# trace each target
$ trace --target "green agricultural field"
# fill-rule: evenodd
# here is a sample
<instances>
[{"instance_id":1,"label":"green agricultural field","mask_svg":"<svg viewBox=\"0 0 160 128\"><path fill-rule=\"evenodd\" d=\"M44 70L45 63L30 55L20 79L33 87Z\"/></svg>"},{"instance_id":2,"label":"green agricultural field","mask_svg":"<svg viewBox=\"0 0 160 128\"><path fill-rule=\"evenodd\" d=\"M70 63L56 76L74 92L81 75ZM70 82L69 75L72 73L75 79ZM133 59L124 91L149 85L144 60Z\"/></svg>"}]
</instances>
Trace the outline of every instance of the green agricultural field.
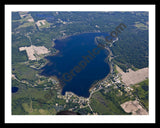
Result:
<instances>
[{"instance_id":1,"label":"green agricultural field","mask_svg":"<svg viewBox=\"0 0 160 128\"><path fill-rule=\"evenodd\" d=\"M103 91L98 91L100 92L96 92L95 95L94 93L91 99L91 106L93 110L93 112L96 112L101 115L127 115L120 106L119 100L118 99L119 99L118 96L115 95L117 94L113 95L113 92L111 96L111 92L107 92L108 94L106 95L105 93L105 96ZM116 100L115 98L116 96L117 98Z\"/></svg>"},{"instance_id":2,"label":"green agricultural field","mask_svg":"<svg viewBox=\"0 0 160 128\"><path fill-rule=\"evenodd\" d=\"M16 86L20 88L19 89L17 93L12 93L12 114L17 115L29 114L34 115L46 115L51 114L49 115L56 114L55 108L54 110L53 106L56 102L57 103L55 99L56 99L56 92L54 91L45 91L41 89L37 89L32 87L27 87L26 85L18 83L20 84ZM14 84L16 81L17 80L14 80Z\"/></svg>"},{"instance_id":3,"label":"green agricultural field","mask_svg":"<svg viewBox=\"0 0 160 128\"><path fill-rule=\"evenodd\" d=\"M39 72L29 67L24 64L15 64L17 65L13 65L12 68L13 69L12 74L15 74L18 79L21 80L27 80L31 82L36 80L39 78L35 75Z\"/></svg>"},{"instance_id":4,"label":"green agricultural field","mask_svg":"<svg viewBox=\"0 0 160 128\"><path fill-rule=\"evenodd\" d=\"M29 115L47 115L51 114L48 110L42 109L36 109L38 108L34 109L32 107L32 100L30 104L26 103L23 103L22 106L26 112L28 112ZM54 112L54 110L52 110L52 115Z\"/></svg>"},{"instance_id":5,"label":"green agricultural field","mask_svg":"<svg viewBox=\"0 0 160 128\"><path fill-rule=\"evenodd\" d=\"M133 89L133 94L137 96L140 100L140 101L148 111L149 108L149 102L148 104L149 100L149 92L148 94L149 90L149 85L148 87L149 83L148 84L149 80L147 80L149 79L145 80L133 86L134 91Z\"/></svg>"},{"instance_id":6,"label":"green agricultural field","mask_svg":"<svg viewBox=\"0 0 160 128\"><path fill-rule=\"evenodd\" d=\"M18 28L23 28L31 26L34 26L35 25L34 22L27 22L29 23L24 23L24 24L19 26Z\"/></svg>"}]
</instances>

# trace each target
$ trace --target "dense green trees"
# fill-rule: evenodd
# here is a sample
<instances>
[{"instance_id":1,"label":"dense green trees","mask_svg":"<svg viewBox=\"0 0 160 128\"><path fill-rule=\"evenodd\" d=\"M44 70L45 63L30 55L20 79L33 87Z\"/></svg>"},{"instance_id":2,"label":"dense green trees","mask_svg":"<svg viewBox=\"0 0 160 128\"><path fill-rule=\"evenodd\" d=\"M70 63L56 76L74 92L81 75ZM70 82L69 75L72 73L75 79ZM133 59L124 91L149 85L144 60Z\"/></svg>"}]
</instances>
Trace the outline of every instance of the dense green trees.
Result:
<instances>
[{"instance_id":1,"label":"dense green trees","mask_svg":"<svg viewBox=\"0 0 160 128\"><path fill-rule=\"evenodd\" d=\"M22 18L20 17L19 12L12 12L12 20L18 20Z\"/></svg>"},{"instance_id":2,"label":"dense green trees","mask_svg":"<svg viewBox=\"0 0 160 128\"><path fill-rule=\"evenodd\" d=\"M112 48L111 48L115 57L114 60L115 63L121 67L124 71L128 68L132 68L132 66L136 67L137 68L141 68L148 67L148 35L148 31L139 31L136 33L132 31L130 31L126 29L126 31L125 31L119 36L119 40L114 44Z\"/></svg>"},{"instance_id":3,"label":"dense green trees","mask_svg":"<svg viewBox=\"0 0 160 128\"><path fill-rule=\"evenodd\" d=\"M142 105L148 110L149 108L149 92L148 94L149 90L149 85L148 87L149 83L149 80L147 79L133 86L133 90L134 88L133 93L133 94L139 98Z\"/></svg>"}]
</instances>

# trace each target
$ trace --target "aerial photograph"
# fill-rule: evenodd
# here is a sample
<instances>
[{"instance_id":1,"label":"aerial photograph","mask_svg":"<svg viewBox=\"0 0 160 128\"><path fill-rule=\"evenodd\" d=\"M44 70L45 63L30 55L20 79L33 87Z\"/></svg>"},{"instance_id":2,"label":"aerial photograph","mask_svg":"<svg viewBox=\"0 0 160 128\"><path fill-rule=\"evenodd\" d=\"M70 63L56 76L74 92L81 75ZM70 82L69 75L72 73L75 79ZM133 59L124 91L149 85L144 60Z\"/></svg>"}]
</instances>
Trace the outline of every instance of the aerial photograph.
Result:
<instances>
[{"instance_id":1,"label":"aerial photograph","mask_svg":"<svg viewBox=\"0 0 160 128\"><path fill-rule=\"evenodd\" d=\"M11 14L11 32L12 62L11 73L12 77L11 84L11 114L14 115L149 115L149 18L149 11L12 11Z\"/></svg>"}]
</instances>

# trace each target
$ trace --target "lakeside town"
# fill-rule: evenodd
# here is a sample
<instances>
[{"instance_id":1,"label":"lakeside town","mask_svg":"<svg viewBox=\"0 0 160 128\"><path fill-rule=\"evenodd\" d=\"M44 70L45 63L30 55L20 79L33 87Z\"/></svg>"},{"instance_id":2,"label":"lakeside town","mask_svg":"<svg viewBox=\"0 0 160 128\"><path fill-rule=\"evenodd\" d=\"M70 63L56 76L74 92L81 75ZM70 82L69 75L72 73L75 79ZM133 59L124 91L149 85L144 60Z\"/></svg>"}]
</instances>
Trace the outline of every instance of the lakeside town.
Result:
<instances>
[{"instance_id":1,"label":"lakeside town","mask_svg":"<svg viewBox=\"0 0 160 128\"><path fill-rule=\"evenodd\" d=\"M59 92L58 98L62 98L66 100L66 103L70 102L77 103L79 104L80 108L81 108L89 107L91 112L92 111L94 115L97 115L97 113L94 113L94 112L91 105L90 104L90 99L91 99L93 94L101 90L105 90L107 92L111 86L115 89L119 89L118 90L121 96L124 90L126 92L131 96L133 96L132 92L133 88L125 84L122 79L122 73L116 73L118 74L110 73L108 77L97 83L95 87L94 85L94 88L90 89L90 96L87 98L82 97L78 97L78 96L71 92L66 92L64 96L62 96ZM125 102L125 104L129 104L131 105L125 108L124 104L121 105L124 110L125 111L129 113L130 112L131 112L136 115L139 114L137 115L141 114L144 115L148 114L148 113L144 107L139 101L141 100L137 99L134 101L129 101ZM72 109L68 109L71 111L75 110L77 108L70 108ZM148 78L148 76L146 76L142 81ZM141 75L139 73L135 72L137 75ZM136 113L136 112L138 110L142 112ZM130 108L132 110L126 110ZM144 70L145 69L141 69L139 70ZM118 65L117 68L119 68ZM142 73L144 71L140 72ZM138 107L133 107L136 106ZM147 68L146 70L148 70ZM136 81L135 82L136 84Z\"/></svg>"}]
</instances>

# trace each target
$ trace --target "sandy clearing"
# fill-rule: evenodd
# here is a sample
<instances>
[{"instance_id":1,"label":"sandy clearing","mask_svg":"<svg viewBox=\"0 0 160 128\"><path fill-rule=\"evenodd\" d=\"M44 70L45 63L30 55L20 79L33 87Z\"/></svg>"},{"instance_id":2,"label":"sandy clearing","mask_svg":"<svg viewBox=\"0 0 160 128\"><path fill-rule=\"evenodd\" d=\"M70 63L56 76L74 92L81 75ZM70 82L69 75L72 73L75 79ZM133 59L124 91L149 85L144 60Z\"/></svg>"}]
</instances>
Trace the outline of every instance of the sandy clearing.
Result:
<instances>
[{"instance_id":1,"label":"sandy clearing","mask_svg":"<svg viewBox=\"0 0 160 128\"><path fill-rule=\"evenodd\" d=\"M37 55L46 54L50 52L48 49L43 46L36 46L32 45L29 47L20 47L19 50L21 51L26 50L27 54L29 60L36 60L37 59L35 55Z\"/></svg>"},{"instance_id":2,"label":"sandy clearing","mask_svg":"<svg viewBox=\"0 0 160 128\"><path fill-rule=\"evenodd\" d=\"M116 70L120 73L124 71L119 67L116 65Z\"/></svg>"},{"instance_id":3,"label":"sandy clearing","mask_svg":"<svg viewBox=\"0 0 160 128\"><path fill-rule=\"evenodd\" d=\"M36 22L37 26L41 26L41 22L44 26L45 25L46 21L47 20L39 20Z\"/></svg>"},{"instance_id":4,"label":"sandy clearing","mask_svg":"<svg viewBox=\"0 0 160 128\"><path fill-rule=\"evenodd\" d=\"M122 75L121 77L123 82L128 86L132 84L135 84L145 80L147 77L148 79L149 68L143 68L136 71L134 71L130 69L126 73L121 70L117 65L116 67L117 71Z\"/></svg>"},{"instance_id":5,"label":"sandy clearing","mask_svg":"<svg viewBox=\"0 0 160 128\"><path fill-rule=\"evenodd\" d=\"M128 101L120 105L124 110L124 111L128 113L132 112L132 115L148 115L148 112L144 109L142 107L137 100L133 101Z\"/></svg>"},{"instance_id":6,"label":"sandy clearing","mask_svg":"<svg viewBox=\"0 0 160 128\"><path fill-rule=\"evenodd\" d=\"M27 20L30 22L34 22L34 20L35 19L31 18Z\"/></svg>"}]
</instances>

